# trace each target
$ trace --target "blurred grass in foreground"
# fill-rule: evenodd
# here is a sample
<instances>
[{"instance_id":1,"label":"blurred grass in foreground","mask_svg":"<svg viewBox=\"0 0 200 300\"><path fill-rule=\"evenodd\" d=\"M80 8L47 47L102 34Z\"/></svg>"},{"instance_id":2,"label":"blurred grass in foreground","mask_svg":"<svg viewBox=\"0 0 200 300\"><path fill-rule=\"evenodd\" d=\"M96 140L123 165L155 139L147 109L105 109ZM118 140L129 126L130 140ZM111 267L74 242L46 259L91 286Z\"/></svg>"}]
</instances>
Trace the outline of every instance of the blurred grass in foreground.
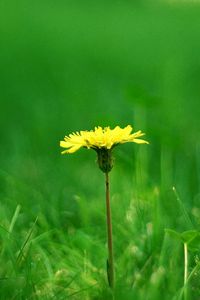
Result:
<instances>
[{"instance_id":1,"label":"blurred grass in foreground","mask_svg":"<svg viewBox=\"0 0 200 300\"><path fill-rule=\"evenodd\" d=\"M0 235L0 299L110 299L106 281L105 267L106 255L104 192L103 177L96 166L94 153L84 149L76 155L65 157L60 155L59 142L63 135L81 129L91 129L97 125L123 126L131 124L147 133L147 138L151 144L143 149L129 145L116 149L115 154L116 159L111 178L114 237L117 276L116 299L181 299L183 283L183 246L165 233L164 228L170 228L180 232L191 229L199 230L200 218L199 191L200 183L199 136L200 128L199 119L200 71L199 58L200 44L199 5L158 4L126 1L93 3L89 1L39 1L30 2L22 1L1 1L0 18L1 109L0 114L0 133L1 137L0 160L0 216L1 220ZM200 297L198 268L188 283L188 299L196 300ZM199 250L189 254L189 272L199 264ZM180 201L172 189L175 185Z\"/></svg>"}]
</instances>

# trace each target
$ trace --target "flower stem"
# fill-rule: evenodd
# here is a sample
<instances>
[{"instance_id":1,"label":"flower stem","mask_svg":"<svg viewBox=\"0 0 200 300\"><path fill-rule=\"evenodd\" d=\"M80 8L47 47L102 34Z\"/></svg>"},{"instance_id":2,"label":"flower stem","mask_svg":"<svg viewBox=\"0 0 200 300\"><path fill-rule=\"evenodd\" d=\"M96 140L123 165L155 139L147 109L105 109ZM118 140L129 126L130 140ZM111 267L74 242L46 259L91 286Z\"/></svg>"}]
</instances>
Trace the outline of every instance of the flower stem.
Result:
<instances>
[{"instance_id":1,"label":"flower stem","mask_svg":"<svg viewBox=\"0 0 200 300\"><path fill-rule=\"evenodd\" d=\"M188 254L187 243L184 243L184 300L187 300L187 287L188 271Z\"/></svg>"},{"instance_id":2,"label":"flower stem","mask_svg":"<svg viewBox=\"0 0 200 300\"><path fill-rule=\"evenodd\" d=\"M112 288L114 288L114 265L113 252L112 233L112 225L111 216L110 199L110 195L109 180L109 176L108 172L105 173L106 187L106 208L107 226L107 231L108 247L108 251L107 270L107 274L109 286Z\"/></svg>"}]
</instances>

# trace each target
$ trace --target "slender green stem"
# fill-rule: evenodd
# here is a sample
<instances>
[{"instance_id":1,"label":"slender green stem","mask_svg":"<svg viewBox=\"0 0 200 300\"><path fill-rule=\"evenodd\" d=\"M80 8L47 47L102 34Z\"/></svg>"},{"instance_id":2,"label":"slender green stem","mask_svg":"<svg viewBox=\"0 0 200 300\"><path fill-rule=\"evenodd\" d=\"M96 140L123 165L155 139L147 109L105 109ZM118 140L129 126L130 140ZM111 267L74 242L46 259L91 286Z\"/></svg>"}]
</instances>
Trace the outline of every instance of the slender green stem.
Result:
<instances>
[{"instance_id":1,"label":"slender green stem","mask_svg":"<svg viewBox=\"0 0 200 300\"><path fill-rule=\"evenodd\" d=\"M187 300L187 287L188 271L188 252L187 243L184 243L184 300Z\"/></svg>"},{"instance_id":2,"label":"slender green stem","mask_svg":"<svg viewBox=\"0 0 200 300\"><path fill-rule=\"evenodd\" d=\"M114 265L113 252L112 233L112 223L111 216L110 199L110 195L109 180L109 176L108 171L106 174L105 172L106 186L106 207L107 225L107 230L108 248L108 252L107 269L107 273L109 285L112 288L114 288Z\"/></svg>"}]
</instances>

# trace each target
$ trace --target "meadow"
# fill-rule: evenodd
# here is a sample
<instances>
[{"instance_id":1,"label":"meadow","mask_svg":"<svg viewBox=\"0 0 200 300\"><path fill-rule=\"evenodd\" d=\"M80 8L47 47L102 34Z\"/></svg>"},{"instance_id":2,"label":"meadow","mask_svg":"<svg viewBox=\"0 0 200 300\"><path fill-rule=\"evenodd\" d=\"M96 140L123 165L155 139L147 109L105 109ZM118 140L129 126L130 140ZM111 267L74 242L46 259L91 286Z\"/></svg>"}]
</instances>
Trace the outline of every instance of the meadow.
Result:
<instances>
[{"instance_id":1,"label":"meadow","mask_svg":"<svg viewBox=\"0 0 200 300\"><path fill-rule=\"evenodd\" d=\"M199 19L200 7L198 3L141 1L51 1L0 1L0 64L1 68L0 117L0 300L47 300L51 299L100 300L112 299L161 300L200 300L200 125L199 121L200 107L200 64L199 60L200 46L200 24ZM73 154L62 155L59 141L72 132L92 129L96 126L124 127L129 124L136 130L143 130L150 145L124 144L114 148L114 167L110 174L113 235L116 281L113 292L108 286L106 271L107 252L104 174L98 169L95 151L82 149Z\"/></svg>"}]
</instances>

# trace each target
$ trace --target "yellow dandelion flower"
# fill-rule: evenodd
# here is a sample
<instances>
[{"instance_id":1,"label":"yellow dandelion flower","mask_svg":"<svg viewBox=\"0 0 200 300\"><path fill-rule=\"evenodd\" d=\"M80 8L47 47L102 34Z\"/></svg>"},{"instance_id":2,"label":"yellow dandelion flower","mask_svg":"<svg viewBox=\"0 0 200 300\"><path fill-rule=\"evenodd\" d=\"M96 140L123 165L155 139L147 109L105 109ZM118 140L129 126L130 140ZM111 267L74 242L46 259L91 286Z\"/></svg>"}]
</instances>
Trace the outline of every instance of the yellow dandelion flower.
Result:
<instances>
[{"instance_id":1,"label":"yellow dandelion flower","mask_svg":"<svg viewBox=\"0 0 200 300\"><path fill-rule=\"evenodd\" d=\"M123 144L128 142L132 142L140 144L148 144L148 142L139 137L146 135L140 131L142 130L132 133L133 128L129 125L124 128L117 126L113 129L111 129L108 127L103 128L99 126L93 130L89 131L82 131L70 134L69 136L65 136L64 141L60 141L60 146L67 149L61 152L63 154L69 153L73 153L77 151L81 148L84 147L89 149L93 149L97 152L98 156L98 161L100 169L104 172L109 172L113 167L111 151L115 146L119 144Z\"/></svg>"},{"instance_id":2,"label":"yellow dandelion flower","mask_svg":"<svg viewBox=\"0 0 200 300\"><path fill-rule=\"evenodd\" d=\"M67 149L67 150L62 151L62 154L69 153L73 153L80 149L81 147L85 147L89 149L95 149L95 150L104 148L107 149L111 149L115 146L119 144L127 143L128 142L132 142L140 144L148 144L148 142L139 138L145 134L140 131L134 132L136 133L131 133L133 128L129 125L124 128L117 126L113 129L109 127L101 128L103 127L95 127L95 129L90 131L82 131L70 134L69 136L65 136L64 141L60 141L60 146Z\"/></svg>"}]
</instances>

